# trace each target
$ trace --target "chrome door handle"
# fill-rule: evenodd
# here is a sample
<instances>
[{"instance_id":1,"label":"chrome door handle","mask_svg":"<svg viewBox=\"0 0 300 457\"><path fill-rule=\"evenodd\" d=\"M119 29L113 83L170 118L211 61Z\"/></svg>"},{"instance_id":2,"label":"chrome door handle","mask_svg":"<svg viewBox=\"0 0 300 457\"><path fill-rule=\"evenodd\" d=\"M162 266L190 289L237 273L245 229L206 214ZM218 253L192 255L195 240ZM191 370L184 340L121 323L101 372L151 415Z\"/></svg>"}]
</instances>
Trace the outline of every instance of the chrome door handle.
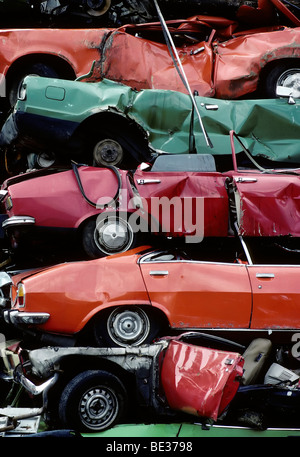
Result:
<instances>
[{"instance_id":1,"label":"chrome door handle","mask_svg":"<svg viewBox=\"0 0 300 457\"><path fill-rule=\"evenodd\" d=\"M170 273L168 271L164 270L159 270L155 271L150 271L150 275L153 276L166 276Z\"/></svg>"},{"instance_id":2,"label":"chrome door handle","mask_svg":"<svg viewBox=\"0 0 300 457\"><path fill-rule=\"evenodd\" d=\"M157 179L137 179L137 183L140 185L148 184L161 183L161 180Z\"/></svg>"},{"instance_id":3,"label":"chrome door handle","mask_svg":"<svg viewBox=\"0 0 300 457\"><path fill-rule=\"evenodd\" d=\"M248 183L257 182L257 179L256 178L244 177L236 177L234 178L237 183Z\"/></svg>"},{"instance_id":4,"label":"chrome door handle","mask_svg":"<svg viewBox=\"0 0 300 457\"><path fill-rule=\"evenodd\" d=\"M257 273L256 276L258 278L267 278L271 279L275 277L275 274L269 273Z\"/></svg>"}]
</instances>

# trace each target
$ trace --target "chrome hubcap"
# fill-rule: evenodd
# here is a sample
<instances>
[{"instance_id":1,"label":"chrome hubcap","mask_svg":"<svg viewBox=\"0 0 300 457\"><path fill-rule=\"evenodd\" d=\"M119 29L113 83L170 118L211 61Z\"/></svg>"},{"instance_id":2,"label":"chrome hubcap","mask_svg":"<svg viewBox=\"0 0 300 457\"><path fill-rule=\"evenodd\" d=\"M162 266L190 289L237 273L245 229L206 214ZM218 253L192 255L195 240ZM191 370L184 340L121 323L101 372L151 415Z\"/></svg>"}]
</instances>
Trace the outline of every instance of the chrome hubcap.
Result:
<instances>
[{"instance_id":1,"label":"chrome hubcap","mask_svg":"<svg viewBox=\"0 0 300 457\"><path fill-rule=\"evenodd\" d=\"M277 86L281 86L286 87L291 89L291 95L295 98L300 98L300 69L290 69L286 71L279 77L277 82Z\"/></svg>"},{"instance_id":2,"label":"chrome hubcap","mask_svg":"<svg viewBox=\"0 0 300 457\"><path fill-rule=\"evenodd\" d=\"M99 249L105 253L108 254L123 252L129 249L132 244L133 240L133 232L131 228L128 223L124 220L115 218L107 218L109 219L96 226L95 234L94 235L95 242Z\"/></svg>"},{"instance_id":3,"label":"chrome hubcap","mask_svg":"<svg viewBox=\"0 0 300 457\"><path fill-rule=\"evenodd\" d=\"M142 309L130 310L128 309L121 312L117 309L109 317L107 326L109 335L114 342L121 346L126 346L131 345L136 346L142 343L148 336L150 329L150 323L147 315Z\"/></svg>"}]
</instances>

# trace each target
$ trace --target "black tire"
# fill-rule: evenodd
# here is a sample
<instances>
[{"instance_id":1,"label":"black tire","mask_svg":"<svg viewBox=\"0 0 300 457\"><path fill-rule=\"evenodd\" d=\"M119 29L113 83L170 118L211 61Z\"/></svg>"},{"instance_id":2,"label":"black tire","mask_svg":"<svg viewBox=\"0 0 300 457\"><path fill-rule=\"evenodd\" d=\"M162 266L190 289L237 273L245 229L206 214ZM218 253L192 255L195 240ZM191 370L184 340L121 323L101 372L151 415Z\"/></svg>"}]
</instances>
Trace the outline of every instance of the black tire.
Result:
<instances>
[{"instance_id":1,"label":"black tire","mask_svg":"<svg viewBox=\"0 0 300 457\"><path fill-rule=\"evenodd\" d=\"M106 313L100 313L99 315L94 321L93 327L95 340L99 346L110 347L118 347L139 346L142 344L149 344L158 336L160 328L160 324L141 308L137 306L121 306L116 308L108 310Z\"/></svg>"},{"instance_id":2,"label":"black tire","mask_svg":"<svg viewBox=\"0 0 300 457\"><path fill-rule=\"evenodd\" d=\"M117 213L105 216L103 212L103 217L89 220L84 226L82 230L82 242L84 251L88 257L93 259L127 251L128 250L136 247L139 239L138 233L135 232L125 218Z\"/></svg>"},{"instance_id":3,"label":"black tire","mask_svg":"<svg viewBox=\"0 0 300 457\"><path fill-rule=\"evenodd\" d=\"M63 427L82 432L99 432L111 427L120 421L124 414L127 408L127 395L125 387L118 377L109 372L98 370L87 370L74 377L66 386L61 395L59 403L59 418Z\"/></svg>"},{"instance_id":4,"label":"black tire","mask_svg":"<svg viewBox=\"0 0 300 457\"><path fill-rule=\"evenodd\" d=\"M269 98L277 98L276 90L278 86L290 87L293 91L291 95L295 98L300 98L300 64L298 61L294 63L279 63L271 69L265 78L264 85L264 95Z\"/></svg>"},{"instance_id":5,"label":"black tire","mask_svg":"<svg viewBox=\"0 0 300 457\"><path fill-rule=\"evenodd\" d=\"M9 85L8 99L11 107L14 106L17 100L20 88L23 80L26 76L30 75L34 75L44 77L54 78L58 78L59 76L55 69L50 66L43 63L35 63L23 68L14 75Z\"/></svg>"}]
</instances>

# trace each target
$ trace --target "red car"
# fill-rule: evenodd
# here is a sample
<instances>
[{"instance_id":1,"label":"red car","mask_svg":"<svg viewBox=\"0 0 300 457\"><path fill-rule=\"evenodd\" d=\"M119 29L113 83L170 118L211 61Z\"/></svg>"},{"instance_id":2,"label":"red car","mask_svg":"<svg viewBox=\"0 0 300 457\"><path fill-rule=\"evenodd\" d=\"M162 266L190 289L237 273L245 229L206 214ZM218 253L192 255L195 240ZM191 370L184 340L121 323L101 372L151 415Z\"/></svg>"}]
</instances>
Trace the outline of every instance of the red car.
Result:
<instances>
[{"instance_id":1,"label":"red car","mask_svg":"<svg viewBox=\"0 0 300 457\"><path fill-rule=\"evenodd\" d=\"M300 236L300 188L299 169L272 170L255 168L256 164L241 143L242 153L235 154L234 133L231 131L233 170L226 172L217 172L214 157L206 154L182 155L161 155L146 170L142 165L135 173L115 168L99 168L73 165L73 169L59 172L41 171L24 174L7 180L1 189L4 221L2 225L10 237L12 246L16 247L22 240L35 239L39 233L46 242L50 232L66 231L74 232L82 242L86 254L91 258L123 252L142 243L145 235L161 235L165 237L184 237L187 243L199 243L205 238L234 236L235 229L241 235L248 237L280 238L282 242ZM237 159L250 168L238 168Z\"/></svg>"},{"instance_id":2,"label":"red car","mask_svg":"<svg viewBox=\"0 0 300 457\"><path fill-rule=\"evenodd\" d=\"M105 78L124 83L134 88L165 88L185 92L186 90L174 67L168 48L162 36L160 23L125 25L119 28L60 29L56 28L18 29L0 29L0 72L2 77L0 81L0 96L8 98L12 106L16 101L21 82L27 74L67 79L73 79L88 74L94 60L96 62L94 78L99 79ZM300 69L299 62L300 21L286 7L284 11L288 18L291 28L280 25L266 25L263 20L261 28L253 28L251 17L256 10L247 8L240 11L241 22L213 16L196 16L186 20L175 20L168 23L169 30L174 37L179 56L192 90L203 96L230 99L234 99L259 90L263 97L276 97L276 84L291 87L294 92L294 96L298 96L298 85ZM270 24L269 9L269 0L263 0L257 12ZM279 0L271 0L279 9L285 6ZM249 15L249 26L245 19Z\"/></svg>"},{"instance_id":3,"label":"red car","mask_svg":"<svg viewBox=\"0 0 300 457\"><path fill-rule=\"evenodd\" d=\"M147 344L159 335L167 335L173 332L197 329L221 332L241 333L249 342L255 333L285 340L300 329L299 288L300 264L257 263L245 243L236 239L232 246L227 240L197 254L193 249L182 251L176 248L172 250L140 247L122 254L86 261L69 262L36 271L25 271L14 276L3 272L0 276L3 293L7 285L12 283L10 298L0 300L2 305L7 307L3 312L5 321L29 334L37 343L41 337L44 344L72 345L76 342L84 345L121 346Z\"/></svg>"}]
</instances>

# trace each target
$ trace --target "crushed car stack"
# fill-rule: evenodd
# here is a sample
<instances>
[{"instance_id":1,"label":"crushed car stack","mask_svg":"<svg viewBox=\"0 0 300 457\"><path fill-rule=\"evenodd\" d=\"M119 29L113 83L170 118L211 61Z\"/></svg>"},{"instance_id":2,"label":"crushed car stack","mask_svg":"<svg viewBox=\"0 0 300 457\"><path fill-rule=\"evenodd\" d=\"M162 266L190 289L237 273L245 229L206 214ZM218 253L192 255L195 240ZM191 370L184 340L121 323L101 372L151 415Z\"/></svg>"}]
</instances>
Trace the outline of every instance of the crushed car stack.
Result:
<instances>
[{"instance_id":1,"label":"crushed car stack","mask_svg":"<svg viewBox=\"0 0 300 457\"><path fill-rule=\"evenodd\" d=\"M4 397L13 395L17 385L26 401L34 396L47 427L97 434L145 411L153 417L190 421L196 416L202 423L245 424L260 429L281 425L296 427L300 409L300 298L299 277L300 197L299 108L300 52L300 25L297 2L286 4L278 0L212 2L187 0L184 20L176 13L175 1L123 2L86 0L61 2L24 2L44 25L42 29L0 29L4 48L0 49L3 97L3 116L0 134L2 183L0 193L1 249L0 296L1 318L1 384ZM6 418L2 431L14 430L16 421ZM63 20L72 21L74 15L82 27L66 28ZM221 6L225 17L210 15ZM7 398L1 398L4 408L9 405ZM36 406L28 417L36 417Z\"/></svg>"}]
</instances>

